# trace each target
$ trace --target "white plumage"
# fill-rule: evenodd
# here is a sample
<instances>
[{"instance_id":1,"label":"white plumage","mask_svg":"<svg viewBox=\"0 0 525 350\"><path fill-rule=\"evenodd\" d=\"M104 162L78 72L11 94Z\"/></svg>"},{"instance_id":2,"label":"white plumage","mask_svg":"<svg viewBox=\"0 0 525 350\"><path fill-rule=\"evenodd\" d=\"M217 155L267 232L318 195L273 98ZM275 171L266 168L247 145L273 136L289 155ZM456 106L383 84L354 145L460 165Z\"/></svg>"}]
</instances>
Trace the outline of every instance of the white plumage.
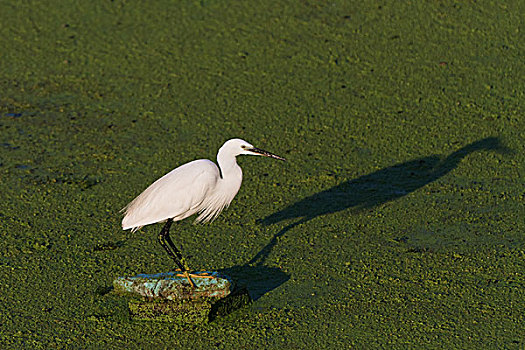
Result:
<instances>
[{"instance_id":1,"label":"white plumage","mask_svg":"<svg viewBox=\"0 0 525 350\"><path fill-rule=\"evenodd\" d=\"M240 188L242 181L242 171L236 161L236 155L262 155L283 160L285 159L254 147L246 141L239 139L230 139L219 150L217 157L218 166L210 160L202 159L187 163L173 170L156 181L124 208L125 213L122 222L123 230L131 229L135 231L146 225L164 221L171 219L178 221L197 213L200 213L195 222L206 222L215 219L224 208L228 207Z\"/></svg>"},{"instance_id":2,"label":"white plumage","mask_svg":"<svg viewBox=\"0 0 525 350\"><path fill-rule=\"evenodd\" d=\"M211 161L203 159L185 164L173 170L156 181L125 207L125 215L122 222L123 229L137 230L146 225L164 221L171 217L176 221L181 220L207 208L211 210L210 206L205 207L206 199L213 196L221 176L216 165ZM217 213L232 201L233 197L222 206L215 206ZM202 221L207 216L200 215L196 221Z\"/></svg>"},{"instance_id":3,"label":"white plumage","mask_svg":"<svg viewBox=\"0 0 525 350\"><path fill-rule=\"evenodd\" d=\"M189 269L182 255L169 236L169 231L172 223L199 213L196 222L204 222L212 220L226 207L230 204L240 188L242 181L242 171L235 160L237 155L260 155L283 160L285 159L268 152L254 147L246 141L239 139L230 139L219 150L217 156L218 166L210 160L202 159L187 163L173 170L156 181L125 207L122 225L124 230L130 229L135 231L146 225L166 221L159 235L159 242L163 247L193 288L196 286L191 277L204 277L204 274L190 274Z\"/></svg>"}]
</instances>

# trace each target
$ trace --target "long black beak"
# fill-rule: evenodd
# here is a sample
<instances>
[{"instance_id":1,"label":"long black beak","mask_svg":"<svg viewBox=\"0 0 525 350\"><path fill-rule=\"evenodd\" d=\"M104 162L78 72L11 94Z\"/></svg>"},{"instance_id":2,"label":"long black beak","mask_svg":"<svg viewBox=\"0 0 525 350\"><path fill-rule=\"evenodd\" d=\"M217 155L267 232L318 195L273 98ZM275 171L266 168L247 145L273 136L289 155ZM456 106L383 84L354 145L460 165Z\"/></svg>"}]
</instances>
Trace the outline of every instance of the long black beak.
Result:
<instances>
[{"instance_id":1,"label":"long black beak","mask_svg":"<svg viewBox=\"0 0 525 350\"><path fill-rule=\"evenodd\" d=\"M249 151L257 154L260 155L276 159L280 160L285 161L286 159L277 155L271 153L267 151L257 148L252 148L246 149Z\"/></svg>"}]
</instances>

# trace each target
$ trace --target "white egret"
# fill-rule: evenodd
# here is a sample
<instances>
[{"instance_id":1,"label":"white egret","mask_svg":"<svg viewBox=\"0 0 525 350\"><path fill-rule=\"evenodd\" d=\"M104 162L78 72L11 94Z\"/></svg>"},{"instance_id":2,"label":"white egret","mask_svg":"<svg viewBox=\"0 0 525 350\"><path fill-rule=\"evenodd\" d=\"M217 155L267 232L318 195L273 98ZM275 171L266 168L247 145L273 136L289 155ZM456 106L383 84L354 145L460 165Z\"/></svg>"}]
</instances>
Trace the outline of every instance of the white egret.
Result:
<instances>
[{"instance_id":1,"label":"white egret","mask_svg":"<svg viewBox=\"0 0 525 350\"><path fill-rule=\"evenodd\" d=\"M163 176L152 184L124 208L124 217L122 221L123 230L131 229L133 233L146 225L166 221L159 235L160 243L192 286L195 286L190 277L189 270L180 252L173 243L169 236L169 230L172 223L186 218L194 214L199 214L195 222L207 222L215 219L224 208L228 207L240 188L242 180L242 171L235 160L237 155L259 155L282 160L286 159L258 148L241 139L229 139L219 150L217 156L218 167L213 161L205 159L195 160L180 166ZM197 277L205 277L200 275L191 275Z\"/></svg>"}]
</instances>

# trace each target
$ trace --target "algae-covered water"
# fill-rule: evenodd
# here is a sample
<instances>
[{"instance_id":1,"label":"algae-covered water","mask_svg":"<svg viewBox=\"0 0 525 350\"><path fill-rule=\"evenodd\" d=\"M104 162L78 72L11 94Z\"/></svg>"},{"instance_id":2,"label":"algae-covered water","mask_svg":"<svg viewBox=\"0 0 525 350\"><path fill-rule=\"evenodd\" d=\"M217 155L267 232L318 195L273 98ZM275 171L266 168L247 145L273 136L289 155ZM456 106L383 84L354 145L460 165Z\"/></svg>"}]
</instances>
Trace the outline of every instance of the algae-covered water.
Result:
<instances>
[{"instance_id":1,"label":"algae-covered water","mask_svg":"<svg viewBox=\"0 0 525 350\"><path fill-rule=\"evenodd\" d=\"M1 349L39 348L95 349L172 348L277 349L332 348L525 348L525 64L524 1L151 1L2 1L0 5L0 339ZM215 158L216 150L230 137L240 137L289 159L284 163L265 158L240 157L245 182L229 209L210 225L192 225L191 219L175 225L172 234L194 268L224 271L249 288L254 303L210 324L182 328L172 323L130 321L125 300L109 292L114 277L167 271L174 267L156 240L161 224L148 226L136 233L121 231L119 210L157 178L178 165L196 158Z\"/></svg>"}]
</instances>

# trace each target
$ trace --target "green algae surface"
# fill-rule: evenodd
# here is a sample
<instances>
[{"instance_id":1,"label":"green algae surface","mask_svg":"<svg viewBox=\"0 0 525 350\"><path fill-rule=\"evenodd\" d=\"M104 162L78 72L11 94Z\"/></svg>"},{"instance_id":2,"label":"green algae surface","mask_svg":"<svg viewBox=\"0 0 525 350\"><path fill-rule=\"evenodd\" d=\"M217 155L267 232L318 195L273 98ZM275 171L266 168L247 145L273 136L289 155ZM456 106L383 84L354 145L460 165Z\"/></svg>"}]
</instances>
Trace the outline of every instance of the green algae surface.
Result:
<instances>
[{"instance_id":1,"label":"green algae surface","mask_svg":"<svg viewBox=\"0 0 525 350\"><path fill-rule=\"evenodd\" d=\"M2 349L191 348L259 349L348 348L525 348L525 107L524 1L167 1L142 2L116 1L0 1L0 342ZM180 327L175 324L131 320L125 299L110 292L114 277L168 271L173 266L156 240L160 225L150 225L135 233L121 231L119 210L156 179L180 164L200 157L213 159L222 142L236 136L289 159L286 163L251 157L239 157L246 180L231 206L213 224L192 225L190 219L174 226L172 234L194 269L221 271L249 289L253 304L203 326Z\"/></svg>"}]
</instances>

